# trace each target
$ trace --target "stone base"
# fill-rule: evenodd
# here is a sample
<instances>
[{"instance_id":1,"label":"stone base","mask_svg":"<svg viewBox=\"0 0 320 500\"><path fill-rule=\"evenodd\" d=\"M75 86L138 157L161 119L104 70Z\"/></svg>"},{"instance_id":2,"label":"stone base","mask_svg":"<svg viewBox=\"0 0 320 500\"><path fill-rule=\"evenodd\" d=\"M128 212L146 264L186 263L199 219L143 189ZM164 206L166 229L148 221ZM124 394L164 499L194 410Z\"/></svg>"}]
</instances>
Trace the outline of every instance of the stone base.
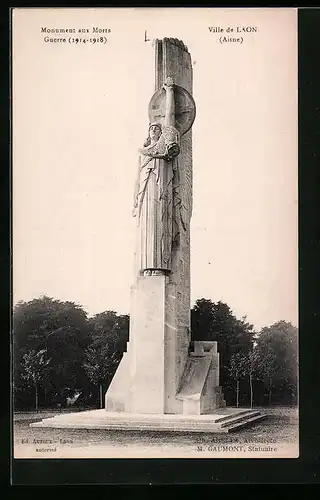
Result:
<instances>
[{"instance_id":1,"label":"stone base","mask_svg":"<svg viewBox=\"0 0 320 500\"><path fill-rule=\"evenodd\" d=\"M194 414L199 415L207 413L213 414L218 409L227 406L223 397L221 385L219 387L219 354L217 350L217 342L194 341L194 351L190 353L186 363L177 398L182 401L182 413L190 415Z\"/></svg>"},{"instance_id":2,"label":"stone base","mask_svg":"<svg viewBox=\"0 0 320 500\"><path fill-rule=\"evenodd\" d=\"M226 406L219 380L219 354L217 348L217 341L194 341L194 349L187 358L184 369L175 398L179 406L171 405L171 411L168 411L165 402L168 397L168 388L169 384L165 384L164 341L162 333L164 325L160 319L158 333L156 328L157 322L150 324L144 315L148 308L143 308L140 317L139 330L135 333L140 340L140 348L133 342L128 344L127 351L124 355L106 394L105 405L108 412L123 412L131 414L172 414L199 415L208 413L213 414L215 410ZM152 284L153 295L160 291L160 295L163 294L164 281L154 282L149 284L149 292ZM162 310L159 316L163 316Z\"/></svg>"},{"instance_id":3,"label":"stone base","mask_svg":"<svg viewBox=\"0 0 320 500\"><path fill-rule=\"evenodd\" d=\"M258 411L247 409L225 408L217 409L214 414L196 415L167 414L161 415L139 414L133 414L114 412L109 412L104 409L100 410L94 410L60 415L50 418L41 419L41 421L29 424L33 427L60 428L83 429L100 429L126 431L186 432L199 433L231 432L255 423L266 417Z\"/></svg>"}]
</instances>

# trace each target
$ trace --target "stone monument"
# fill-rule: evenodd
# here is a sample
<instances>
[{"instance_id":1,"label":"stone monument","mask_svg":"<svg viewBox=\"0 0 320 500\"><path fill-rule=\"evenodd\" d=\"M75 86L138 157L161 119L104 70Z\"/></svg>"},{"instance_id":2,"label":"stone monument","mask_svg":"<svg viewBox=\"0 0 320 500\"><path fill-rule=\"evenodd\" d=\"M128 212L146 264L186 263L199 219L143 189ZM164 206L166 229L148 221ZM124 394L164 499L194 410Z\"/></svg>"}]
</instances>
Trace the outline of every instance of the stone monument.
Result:
<instances>
[{"instance_id":1,"label":"stone monument","mask_svg":"<svg viewBox=\"0 0 320 500\"><path fill-rule=\"evenodd\" d=\"M35 427L135 430L177 431L188 432L229 432L261 419L260 412L247 409L226 408L219 382L219 356L216 342L195 341L191 349L190 314L190 224L192 212L192 125L195 119L196 107L192 95L192 69L190 53L184 43L176 39L155 40L155 91L149 103L149 122L147 138L139 151L140 158L133 203L133 214L136 225L136 241L134 265L134 281L131 292L130 330L127 348L105 396L105 409L60 415L30 424Z\"/></svg>"},{"instance_id":2,"label":"stone monument","mask_svg":"<svg viewBox=\"0 0 320 500\"><path fill-rule=\"evenodd\" d=\"M191 57L186 46L177 39L166 38L155 42L155 92L150 101L148 137L140 150L140 158L134 198L133 214L136 219L135 280L131 292L130 333L128 347L106 395L106 409L110 411L121 411L147 414L151 413L160 414L198 413L224 404L220 393L218 372L219 366L218 355L215 344L197 345L194 353L189 353L190 340L190 221L192 213L192 125L195 119L196 107L192 95L192 72ZM205 392L205 384L210 378L210 390ZM204 403L204 391L212 402Z\"/></svg>"}]
</instances>

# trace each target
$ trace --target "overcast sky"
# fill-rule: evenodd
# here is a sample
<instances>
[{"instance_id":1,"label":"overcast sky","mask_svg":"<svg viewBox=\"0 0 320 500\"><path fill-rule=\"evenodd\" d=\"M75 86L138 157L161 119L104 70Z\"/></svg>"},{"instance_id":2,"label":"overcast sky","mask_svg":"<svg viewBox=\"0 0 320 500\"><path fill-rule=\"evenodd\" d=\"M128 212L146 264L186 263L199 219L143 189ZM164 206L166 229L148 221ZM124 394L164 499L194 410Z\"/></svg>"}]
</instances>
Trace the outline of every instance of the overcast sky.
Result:
<instances>
[{"instance_id":1,"label":"overcast sky","mask_svg":"<svg viewBox=\"0 0 320 500\"><path fill-rule=\"evenodd\" d=\"M31 299L45 294L55 298L78 302L90 315L110 309L123 313L129 313L133 263L134 220L131 216L134 184L138 158L137 151L146 136L148 121L147 107L154 89L154 47L144 40L145 29L149 38L175 37L183 40L191 53L194 71L194 97L198 112L193 128L193 157L194 193L191 229L191 302L203 297L226 302L238 317L245 315L258 328L282 319L297 323L297 37L296 10L292 9L72 9L17 9L14 14L13 69L13 149L14 301ZM41 26L51 28L111 28L106 44L44 43ZM210 32L208 26L232 27L257 26L257 32L241 34L244 43L219 43L219 34Z\"/></svg>"}]
</instances>

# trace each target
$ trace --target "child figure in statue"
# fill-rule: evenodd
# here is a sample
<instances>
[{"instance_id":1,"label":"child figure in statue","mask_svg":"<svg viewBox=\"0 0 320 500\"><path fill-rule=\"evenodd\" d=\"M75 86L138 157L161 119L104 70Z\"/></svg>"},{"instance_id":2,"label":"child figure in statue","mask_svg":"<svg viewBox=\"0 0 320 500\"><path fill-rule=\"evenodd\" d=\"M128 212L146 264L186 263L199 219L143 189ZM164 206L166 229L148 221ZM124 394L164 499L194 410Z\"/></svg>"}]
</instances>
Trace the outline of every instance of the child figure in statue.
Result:
<instances>
[{"instance_id":1,"label":"child figure in statue","mask_svg":"<svg viewBox=\"0 0 320 500\"><path fill-rule=\"evenodd\" d=\"M148 137L140 151L139 172L135 190L133 215L137 218L139 236L138 240L138 256L140 273L146 276L169 273L171 269L171 257L173 234L173 182L174 171L176 167L176 159L180 152L180 135L175 126L175 114L174 91L172 79L167 78L164 86L166 103L164 124L156 123L150 124Z\"/></svg>"}]
</instances>

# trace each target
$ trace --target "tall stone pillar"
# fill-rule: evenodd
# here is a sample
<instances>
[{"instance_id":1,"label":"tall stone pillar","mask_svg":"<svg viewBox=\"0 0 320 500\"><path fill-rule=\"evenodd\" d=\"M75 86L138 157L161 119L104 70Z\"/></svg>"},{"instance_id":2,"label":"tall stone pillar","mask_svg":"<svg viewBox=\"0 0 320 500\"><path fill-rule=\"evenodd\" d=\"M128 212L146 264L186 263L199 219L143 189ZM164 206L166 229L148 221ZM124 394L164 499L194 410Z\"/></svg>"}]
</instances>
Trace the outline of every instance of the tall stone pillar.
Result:
<instances>
[{"instance_id":1,"label":"tall stone pillar","mask_svg":"<svg viewBox=\"0 0 320 500\"><path fill-rule=\"evenodd\" d=\"M187 359L190 340L190 221L192 209L192 128L181 137L181 150L179 158L180 172L180 177L179 181L184 194L183 202L186 206L185 228L180 228L179 237L176 245L172 251L172 270L169 277L165 292L165 355L164 359L165 379L165 413L181 413L181 402L176 397ZM155 44L155 62L156 84L155 90L160 89L166 76L171 76L175 84L185 89L192 95L192 72L191 57L186 46L181 42L175 39L166 38L162 40L157 40ZM182 107L181 112L186 113L188 109Z\"/></svg>"},{"instance_id":2,"label":"tall stone pillar","mask_svg":"<svg viewBox=\"0 0 320 500\"><path fill-rule=\"evenodd\" d=\"M135 283L132 288L130 319L130 331L128 347L106 395L106 408L110 410L138 413L182 413L182 402L176 397L187 359L190 340L190 222L192 206L192 137L191 127L181 138L179 161L179 178L174 178L174 182L179 184L184 213L184 225L180 225L178 234L174 242L171 255L171 272L165 276L141 276L137 270ZM167 77L172 77L175 85L180 87L192 96L192 75L191 58L187 48L180 40L169 38L154 41L155 55L155 92L160 90ZM190 102L181 94L176 104L177 120L185 121L185 114L195 113L195 109L190 109ZM149 109L149 121L161 120L161 109L157 117L157 105L151 101ZM178 211L178 200L174 199L174 210ZM176 212L176 221L181 216Z\"/></svg>"}]
</instances>

